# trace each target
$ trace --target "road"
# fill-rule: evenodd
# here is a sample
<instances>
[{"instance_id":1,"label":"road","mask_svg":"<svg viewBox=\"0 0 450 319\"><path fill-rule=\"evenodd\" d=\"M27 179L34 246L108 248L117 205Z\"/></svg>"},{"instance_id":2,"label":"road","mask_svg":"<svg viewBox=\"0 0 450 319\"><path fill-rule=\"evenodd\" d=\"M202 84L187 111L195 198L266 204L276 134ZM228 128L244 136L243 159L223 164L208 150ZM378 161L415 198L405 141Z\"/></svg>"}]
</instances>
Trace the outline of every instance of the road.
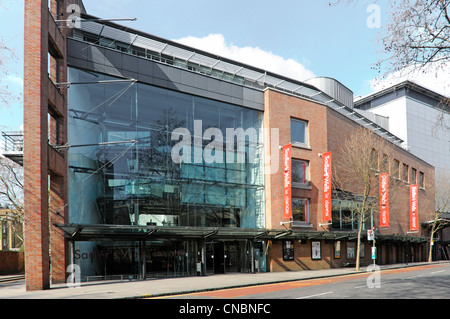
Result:
<instances>
[{"instance_id":1,"label":"road","mask_svg":"<svg viewBox=\"0 0 450 319\"><path fill-rule=\"evenodd\" d=\"M164 297L172 299L215 299L222 298L245 299L436 299L450 299L450 264L440 264L438 265L426 265L407 268L384 270L378 272L355 274L343 276L263 285L196 293Z\"/></svg>"}]
</instances>

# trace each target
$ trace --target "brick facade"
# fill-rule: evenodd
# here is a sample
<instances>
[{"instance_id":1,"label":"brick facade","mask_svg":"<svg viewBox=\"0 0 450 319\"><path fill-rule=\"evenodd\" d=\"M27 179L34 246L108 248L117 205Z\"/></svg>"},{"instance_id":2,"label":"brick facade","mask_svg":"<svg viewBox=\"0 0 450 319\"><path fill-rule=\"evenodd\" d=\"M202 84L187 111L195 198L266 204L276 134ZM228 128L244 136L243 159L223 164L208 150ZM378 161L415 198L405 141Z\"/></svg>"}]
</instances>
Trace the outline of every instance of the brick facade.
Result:
<instances>
[{"instance_id":1,"label":"brick facade","mask_svg":"<svg viewBox=\"0 0 450 319\"><path fill-rule=\"evenodd\" d=\"M26 289L32 290L49 288L50 271L49 258L49 236L47 182L48 177L47 158L47 136L48 90L45 84L48 80L47 71L48 66L47 60L48 26L48 12L47 1L25 1L24 38L25 36L24 50L25 54L24 59L24 185L25 231Z\"/></svg>"},{"instance_id":2,"label":"brick facade","mask_svg":"<svg viewBox=\"0 0 450 319\"><path fill-rule=\"evenodd\" d=\"M349 135L355 134L360 125L336 111L324 105L271 89L266 89L265 94L265 105L264 124L266 128L279 128L279 146L291 143L291 135L290 124L291 118L303 120L308 123L308 147L293 147L292 158L309 161L310 188L292 188L292 197L308 198L310 202L310 223L301 227L286 223L284 227L299 231L319 231L330 232L330 225L319 225L322 221L322 160L318 153L333 152L333 163L345 162L345 155L339 152L341 146ZM321 258L316 260L311 259L311 240L304 241L294 240L294 260L283 260L282 248L283 240L279 239L268 244L268 264L270 271L315 269L341 267L349 263L354 263L354 258L346 258L347 245L353 245L357 240L340 240L341 254L335 258L335 246L337 241L331 240L320 240ZM432 166L392 143L388 142L387 147L395 159L402 163L407 163L410 168L414 167L417 171L424 172L428 184L419 191L419 223L426 221L434 210L434 170ZM391 223L389 228L379 230L380 235L399 234L405 236L426 236L420 232L408 234L409 228L409 184L399 180L398 194L390 212ZM266 199L266 227L270 229L281 229L280 223L283 219L283 203L282 199L283 179L281 168L276 174L266 175L265 179ZM395 244L377 245L379 256L376 262L383 263L401 262L406 254L404 244ZM415 260L425 260L425 247L417 245L409 247ZM362 264L371 263L371 242L363 241L365 255L361 259ZM374 218L374 225L378 225L378 214ZM361 191L357 188L347 190L357 193ZM265 145L270 145L270 140L266 137ZM266 147L266 154L270 148ZM281 151L279 155L281 162Z\"/></svg>"},{"instance_id":3,"label":"brick facade","mask_svg":"<svg viewBox=\"0 0 450 319\"><path fill-rule=\"evenodd\" d=\"M66 278L67 246L62 231L53 225L67 221L67 159L64 152L55 150L51 145L61 145L65 143L67 134L65 87L57 87L56 82L67 82L66 34L71 31L67 28L61 28L56 20L62 20L70 14L66 10L69 4L74 3L79 5L82 12L84 8L81 1L67 0L51 0L48 8L49 1L25 1L24 33L24 169L25 248L26 290L37 290L50 288L50 271L52 283L64 283Z\"/></svg>"},{"instance_id":4,"label":"brick facade","mask_svg":"<svg viewBox=\"0 0 450 319\"><path fill-rule=\"evenodd\" d=\"M48 9L48 1L25 1L24 117L24 172L25 210L25 262L27 291L50 288L50 271L53 283L64 283L67 274L68 250L62 231L53 225L68 223L67 196L68 191L67 176L67 152L58 150L51 146L65 144L67 135L67 114L66 87L56 86L54 82L67 82L67 59L66 36L70 28L58 28L56 21L68 16L67 8L70 3L78 4L84 10L81 1L69 0L52 0ZM333 162L345 162L345 155L339 153L339 146L358 128L358 124L323 104L267 88L264 93L264 128L279 130L279 146L291 143L291 118L308 122L308 142L306 146L293 146L292 158L309 162L309 186L292 188L292 197L309 199L309 219L307 225L284 224L282 195L283 177L281 169L274 173L265 175L266 229L279 229L284 227L298 231L313 231L330 232L330 227L322 224L322 160L319 154L333 151ZM315 240L294 240L294 260L283 260L283 239L267 242L268 271L296 270L340 267L353 261L345 253L355 241L316 239L320 243L321 259L311 259L312 244ZM426 174L427 185L419 191L420 223L428 219L425 213L434 211L434 168L394 144L389 145L397 161ZM409 225L409 187L400 180L401 188L399 205L391 212L391 228L382 230L380 234L395 234L406 235ZM380 262L385 263L400 262L403 253L402 247L397 245L380 246ZM281 154L276 147L271 147L274 142L270 134L265 135L265 156L278 157L278 163L282 163ZM364 241L365 253L362 264L371 262L370 244ZM424 254L424 247L416 246L413 253L419 261ZM338 241L340 245L340 255L336 255ZM421 232L409 236L421 236Z\"/></svg>"}]
</instances>

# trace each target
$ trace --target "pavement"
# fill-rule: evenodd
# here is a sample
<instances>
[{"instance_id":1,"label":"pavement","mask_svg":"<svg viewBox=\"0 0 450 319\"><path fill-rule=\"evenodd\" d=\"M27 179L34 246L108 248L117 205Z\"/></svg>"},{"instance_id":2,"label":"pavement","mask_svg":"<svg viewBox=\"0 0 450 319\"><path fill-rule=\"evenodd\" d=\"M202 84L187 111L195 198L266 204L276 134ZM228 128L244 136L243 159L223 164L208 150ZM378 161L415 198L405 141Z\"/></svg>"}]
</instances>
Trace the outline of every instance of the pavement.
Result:
<instances>
[{"instance_id":1,"label":"pavement","mask_svg":"<svg viewBox=\"0 0 450 319\"><path fill-rule=\"evenodd\" d=\"M129 299L148 298L215 290L283 282L340 276L366 272L368 267L361 267L361 271L356 271L355 268L339 268L315 270L292 271L280 272L219 274L205 276L183 277L173 278L137 280L124 280L83 282L79 283L79 287L69 287L65 284L51 285L50 289L38 291L25 291L25 281L15 276L0 276L0 299ZM421 266L430 264L426 262L415 263L384 265L380 266L381 270ZM439 261L434 263L450 263L450 261Z\"/></svg>"}]
</instances>

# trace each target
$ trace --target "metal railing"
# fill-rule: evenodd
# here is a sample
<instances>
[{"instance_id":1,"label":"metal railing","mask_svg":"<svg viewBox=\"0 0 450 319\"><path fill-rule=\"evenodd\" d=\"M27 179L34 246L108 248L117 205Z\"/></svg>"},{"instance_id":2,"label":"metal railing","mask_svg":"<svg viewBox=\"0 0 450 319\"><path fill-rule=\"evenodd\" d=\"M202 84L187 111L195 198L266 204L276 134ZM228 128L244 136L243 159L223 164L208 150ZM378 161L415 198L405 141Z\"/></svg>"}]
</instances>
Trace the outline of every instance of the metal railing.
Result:
<instances>
[{"instance_id":1,"label":"metal railing","mask_svg":"<svg viewBox=\"0 0 450 319\"><path fill-rule=\"evenodd\" d=\"M21 131L10 131L6 132L2 132L2 136L4 140L3 143L3 151L8 152L23 152L23 132Z\"/></svg>"}]
</instances>

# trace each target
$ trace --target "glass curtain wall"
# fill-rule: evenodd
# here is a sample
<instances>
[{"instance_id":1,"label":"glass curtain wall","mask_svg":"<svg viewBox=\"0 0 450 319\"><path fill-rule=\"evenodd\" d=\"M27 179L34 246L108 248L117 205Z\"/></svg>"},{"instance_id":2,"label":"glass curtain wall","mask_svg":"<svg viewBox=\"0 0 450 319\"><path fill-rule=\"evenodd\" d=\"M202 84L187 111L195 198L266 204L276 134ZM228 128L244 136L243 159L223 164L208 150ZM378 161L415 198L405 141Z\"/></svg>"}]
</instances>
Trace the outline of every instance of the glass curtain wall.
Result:
<instances>
[{"instance_id":1,"label":"glass curtain wall","mask_svg":"<svg viewBox=\"0 0 450 319\"><path fill-rule=\"evenodd\" d=\"M69 85L69 193L70 223L94 224L221 227L264 228L262 133L263 113L258 111L139 83L118 81L114 78L90 72L69 68L69 82L84 83ZM172 150L181 141L190 143L178 153L186 158L190 151L190 159L177 164L173 159ZM227 137L227 129L242 129L246 134L233 134L233 145ZM202 137L209 128L219 129L223 136ZM186 141L179 136L172 138L172 132L178 128L186 129ZM207 150L216 160L206 162L203 156ZM239 148L239 142L245 138L244 148ZM242 153L246 157L244 161L238 159ZM210 148L213 140L216 147Z\"/></svg>"},{"instance_id":2,"label":"glass curtain wall","mask_svg":"<svg viewBox=\"0 0 450 319\"><path fill-rule=\"evenodd\" d=\"M332 230L347 230L349 231L358 229L359 223L358 224L357 207L355 206L360 205L360 202L352 200L348 200L332 199ZM369 216L364 217L363 230L367 229L371 229L373 214L372 212Z\"/></svg>"}]
</instances>

